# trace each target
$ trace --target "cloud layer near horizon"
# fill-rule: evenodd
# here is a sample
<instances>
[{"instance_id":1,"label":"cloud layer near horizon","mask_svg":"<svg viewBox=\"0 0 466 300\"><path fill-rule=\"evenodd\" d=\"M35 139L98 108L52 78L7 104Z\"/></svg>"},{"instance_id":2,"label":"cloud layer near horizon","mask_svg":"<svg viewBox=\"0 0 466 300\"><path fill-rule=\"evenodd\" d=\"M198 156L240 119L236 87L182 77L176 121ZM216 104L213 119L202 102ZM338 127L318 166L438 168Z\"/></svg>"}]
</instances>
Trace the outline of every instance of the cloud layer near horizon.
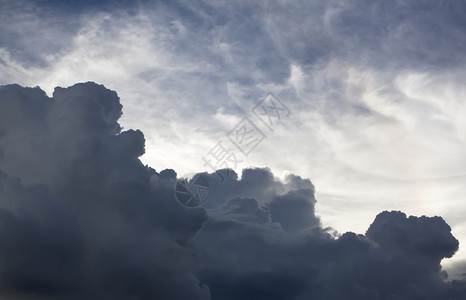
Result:
<instances>
[{"instance_id":1,"label":"cloud layer near horizon","mask_svg":"<svg viewBox=\"0 0 466 300\"><path fill-rule=\"evenodd\" d=\"M315 211L315 190L310 180L291 174L281 181L267 169L244 169L240 178L233 170L223 182L219 182L215 174L204 174L211 183L211 195L204 208L189 209L180 205L175 198L176 173L172 170L157 171L142 164L139 158L144 152L144 136L140 130L121 130L118 120L123 112L117 93L89 81L66 88L56 88L51 99L39 88L25 88L18 85L1 86L0 92L0 293L4 299L318 299L461 299L466 295L466 283L459 281L445 282L446 274L439 265L442 259L453 255L458 250L458 243L446 222L440 217L408 217L402 212L381 212L364 235L348 232L341 235L330 228L324 228Z\"/></svg>"}]
</instances>

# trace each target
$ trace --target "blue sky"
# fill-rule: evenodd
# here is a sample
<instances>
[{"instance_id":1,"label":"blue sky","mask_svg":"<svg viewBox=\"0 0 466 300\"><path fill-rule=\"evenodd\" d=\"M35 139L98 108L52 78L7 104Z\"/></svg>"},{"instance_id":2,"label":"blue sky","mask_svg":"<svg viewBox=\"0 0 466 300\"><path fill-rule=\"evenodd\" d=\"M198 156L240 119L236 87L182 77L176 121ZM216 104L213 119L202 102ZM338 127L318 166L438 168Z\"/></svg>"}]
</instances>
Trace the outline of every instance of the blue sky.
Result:
<instances>
[{"instance_id":1,"label":"blue sky","mask_svg":"<svg viewBox=\"0 0 466 300\"><path fill-rule=\"evenodd\" d=\"M269 167L277 177L292 173L311 179L316 188L316 211L324 225L334 227L338 232L352 231L363 233L379 211L398 210L414 215L442 216L460 241L460 248L454 260L466 260L466 250L461 244L466 238L466 184L466 89L464 83L466 72L466 3L459 1L362 1L134 1L115 2L73 1L0 1L0 84L16 83L27 86L39 86L51 96L56 86L67 87L77 82L94 81L118 92L124 107L124 114L120 122L125 129L142 129L146 138L146 153L141 160L157 170L172 168L181 176L209 170L201 159L219 140L227 140L227 134L247 115L268 136L235 169L256 166ZM273 132L258 121L251 110L271 90L292 112Z\"/></svg>"}]
</instances>

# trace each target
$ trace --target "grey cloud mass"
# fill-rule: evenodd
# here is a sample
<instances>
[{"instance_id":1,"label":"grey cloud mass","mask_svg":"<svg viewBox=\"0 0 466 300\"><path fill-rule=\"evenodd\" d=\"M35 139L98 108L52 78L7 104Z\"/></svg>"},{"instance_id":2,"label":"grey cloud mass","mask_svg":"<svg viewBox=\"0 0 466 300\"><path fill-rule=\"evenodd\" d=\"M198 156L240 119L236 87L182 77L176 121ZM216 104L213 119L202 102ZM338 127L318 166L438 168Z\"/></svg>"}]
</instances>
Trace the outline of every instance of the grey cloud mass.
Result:
<instances>
[{"instance_id":1,"label":"grey cloud mass","mask_svg":"<svg viewBox=\"0 0 466 300\"><path fill-rule=\"evenodd\" d=\"M465 221L466 137L466 1L410 0L327 0L234 1L222 0L69 0L0 0L0 223L0 299L42 299L236 299L307 299L466 299L466 225ZM212 174L201 158L245 116L250 116L268 137L235 167ZM210 182L210 197L202 207L186 208L177 201L174 190L181 175L198 173ZM250 112L267 91L275 93L291 111L291 117L270 132Z\"/></svg>"},{"instance_id":2,"label":"grey cloud mass","mask_svg":"<svg viewBox=\"0 0 466 300\"><path fill-rule=\"evenodd\" d=\"M1 290L5 297L31 299L45 297L53 299L127 299L133 297L147 299L162 297L177 299L200 299L208 297L208 291L191 272L191 250L181 245L201 227L207 214L199 209L187 210L176 204L173 192L173 176L166 172L157 173L140 162L138 157L144 153L144 138L141 132L130 130L122 132L117 121L123 111L117 94L93 83L75 85L67 89L57 88L52 98L48 98L39 88L23 88L17 85L4 86L0 89L1 151L1 185Z\"/></svg>"},{"instance_id":3,"label":"grey cloud mass","mask_svg":"<svg viewBox=\"0 0 466 300\"><path fill-rule=\"evenodd\" d=\"M211 197L204 208L185 208L175 198L176 173L172 170L156 171L139 160L144 151L144 135L138 130L123 131L118 121L123 112L117 93L90 81L65 88L56 88L51 98L39 88L26 88L15 84L0 87L0 295L4 299L294 299L465 299L466 286L464 281L445 281L447 274L440 267L441 259L453 256L460 242L451 234L451 227L440 217L408 217L400 211L385 211L376 216L365 235L348 232L340 235L332 229L323 227L315 211L315 189L310 180L290 174L283 181L276 178L268 168L243 169L240 179L233 169L222 183L215 174L203 174L211 183Z\"/></svg>"}]
</instances>

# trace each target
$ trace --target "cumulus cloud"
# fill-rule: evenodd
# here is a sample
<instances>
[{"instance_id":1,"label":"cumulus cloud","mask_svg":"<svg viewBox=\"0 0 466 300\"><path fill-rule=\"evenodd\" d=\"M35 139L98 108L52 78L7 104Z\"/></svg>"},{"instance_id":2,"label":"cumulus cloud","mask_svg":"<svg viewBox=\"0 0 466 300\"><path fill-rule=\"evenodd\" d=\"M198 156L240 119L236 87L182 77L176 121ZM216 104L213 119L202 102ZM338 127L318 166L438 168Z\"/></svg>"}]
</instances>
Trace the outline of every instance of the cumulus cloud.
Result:
<instances>
[{"instance_id":1,"label":"cumulus cloud","mask_svg":"<svg viewBox=\"0 0 466 300\"><path fill-rule=\"evenodd\" d=\"M0 169L4 172L1 179L2 235L2 293L7 296L24 298L45 297L64 299L70 298L113 299L168 297L183 299L207 299L208 291L191 272L191 250L182 246L202 225L207 215L200 209L186 210L176 204L172 188L175 175L169 172L158 173L141 163L138 157L144 153L144 138L141 132L130 130L122 132L117 121L123 109L116 93L94 83L85 83L65 89L57 87L52 98L48 98L39 88L23 88L17 85L3 86L0 91L1 118L1 156Z\"/></svg>"},{"instance_id":2,"label":"cumulus cloud","mask_svg":"<svg viewBox=\"0 0 466 300\"><path fill-rule=\"evenodd\" d=\"M211 194L204 208L187 208L178 203L175 194L177 174L172 170L156 171L139 160L144 151L144 136L140 130L123 130L118 122L123 112L117 93L88 81L65 88L56 88L51 98L39 88L25 88L18 85L1 86L0 92L0 294L6 299L321 299L462 299L466 294L465 282L459 281L446 282L447 274L441 270L440 260L453 255L458 250L458 241L445 221L439 217L409 217L397 211L379 213L365 235L349 232L341 234L323 226L315 211L315 189L310 180L291 174L283 180L278 179L267 168L251 168L243 170L240 177L232 170L222 170L229 174L220 181L217 174L201 174L210 182Z\"/></svg>"}]
</instances>

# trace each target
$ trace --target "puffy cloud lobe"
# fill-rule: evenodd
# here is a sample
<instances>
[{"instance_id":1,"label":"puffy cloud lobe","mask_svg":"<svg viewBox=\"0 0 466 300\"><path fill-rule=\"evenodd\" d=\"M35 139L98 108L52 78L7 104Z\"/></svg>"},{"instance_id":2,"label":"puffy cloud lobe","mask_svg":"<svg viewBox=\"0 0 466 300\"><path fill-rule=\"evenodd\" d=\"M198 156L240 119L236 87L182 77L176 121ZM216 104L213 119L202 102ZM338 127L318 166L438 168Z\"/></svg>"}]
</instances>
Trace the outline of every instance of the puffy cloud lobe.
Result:
<instances>
[{"instance_id":1,"label":"puffy cloud lobe","mask_svg":"<svg viewBox=\"0 0 466 300\"><path fill-rule=\"evenodd\" d=\"M439 260L445 257L451 257L458 248L458 241L452 237L449 233L451 229L442 218L438 217L427 218L425 216L418 218L412 216L407 219L405 214L400 212L393 212L391 213L385 212L378 215L374 222L367 231L366 236L388 250L395 251L400 249L402 253L415 256L420 255L428 255Z\"/></svg>"},{"instance_id":2,"label":"puffy cloud lobe","mask_svg":"<svg viewBox=\"0 0 466 300\"><path fill-rule=\"evenodd\" d=\"M144 135L138 130L123 131L117 122L123 110L116 93L94 83L81 83L68 88L57 88L50 99L38 88L24 88L17 85L0 87L0 250L0 295L13 299L155 299L462 299L466 290L463 281L444 282L446 274L440 270L441 258L451 257L458 248L458 241L451 235L449 226L439 217L408 217L400 212L384 212L378 215L364 236L349 232L339 236L329 228L323 228L315 212L314 187L310 180L289 174L283 181L276 179L268 169L244 169L240 179L233 170L221 170L220 174L204 174L211 184L211 195L204 208L187 209L175 200L176 173L171 169L158 172L142 164L138 157L144 153Z\"/></svg>"}]
</instances>

